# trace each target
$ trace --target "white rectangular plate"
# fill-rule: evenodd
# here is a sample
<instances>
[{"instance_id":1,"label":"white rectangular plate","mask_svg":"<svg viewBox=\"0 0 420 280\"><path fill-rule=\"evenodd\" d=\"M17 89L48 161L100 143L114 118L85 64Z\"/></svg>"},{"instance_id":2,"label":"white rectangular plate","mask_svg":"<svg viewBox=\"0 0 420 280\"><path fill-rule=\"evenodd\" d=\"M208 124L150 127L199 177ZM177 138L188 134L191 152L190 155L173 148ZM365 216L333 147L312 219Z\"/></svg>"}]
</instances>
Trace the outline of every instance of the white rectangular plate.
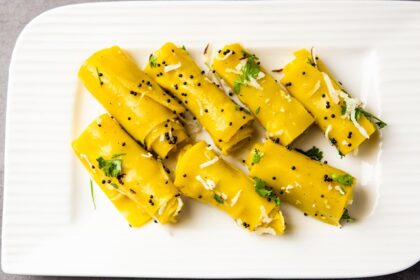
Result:
<instances>
[{"instance_id":1,"label":"white rectangular plate","mask_svg":"<svg viewBox=\"0 0 420 280\"><path fill-rule=\"evenodd\" d=\"M283 2L127 2L74 5L51 10L34 19L20 35L13 54L10 70L6 132L4 204L2 242L2 267L5 272L24 274L172 277L352 277L384 274L401 270L417 262L420 256L420 119L418 115L420 100L420 3L406 2ZM282 206L288 225L287 234L280 237L254 235L236 227L228 216L210 207L188 200L179 225L162 226L151 223L142 229L132 230L96 187L96 212L90 201L89 178L73 154L69 144L92 119L103 110L83 88L77 77L78 66L94 51L116 44L130 52L140 65L144 65L150 52L167 41L183 44L200 61L203 48L209 42L219 45L237 41L257 54L267 69L280 68L291 56L292 51L298 48L315 46L320 55L349 90L389 124L382 134L362 147L357 155L341 159L315 127L295 144L303 149L317 144L323 149L329 163L352 173L359 179L351 212L358 221L339 229L320 223L287 206Z\"/></svg>"}]
</instances>

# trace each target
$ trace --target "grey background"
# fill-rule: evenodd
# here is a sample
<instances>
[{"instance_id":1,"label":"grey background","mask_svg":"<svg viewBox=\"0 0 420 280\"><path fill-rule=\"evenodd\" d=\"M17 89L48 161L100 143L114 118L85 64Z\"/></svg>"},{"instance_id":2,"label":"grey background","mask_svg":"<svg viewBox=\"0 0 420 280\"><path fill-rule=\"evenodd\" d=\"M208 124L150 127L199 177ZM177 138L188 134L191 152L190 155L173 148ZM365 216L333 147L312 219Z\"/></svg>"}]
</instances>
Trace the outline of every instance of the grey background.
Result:
<instances>
[{"instance_id":1,"label":"grey background","mask_svg":"<svg viewBox=\"0 0 420 280\"><path fill-rule=\"evenodd\" d=\"M0 0L0 135L0 189L0 206L1 210L0 215L0 219L2 219L3 192L4 156L4 139L5 117L7 90L8 70L12 52L16 40L23 27L32 19L39 14L45 11L55 7L76 3L89 2L96 2L92 0L32 0L28 1L22 0ZM387 280L390 279L406 279L411 280L420 279L420 262L412 267L402 272L386 276L370 278L369 279ZM8 275L0 271L0 280L18 280L22 279L29 280L80 279L110 279L104 278L54 277L30 276Z\"/></svg>"}]
</instances>

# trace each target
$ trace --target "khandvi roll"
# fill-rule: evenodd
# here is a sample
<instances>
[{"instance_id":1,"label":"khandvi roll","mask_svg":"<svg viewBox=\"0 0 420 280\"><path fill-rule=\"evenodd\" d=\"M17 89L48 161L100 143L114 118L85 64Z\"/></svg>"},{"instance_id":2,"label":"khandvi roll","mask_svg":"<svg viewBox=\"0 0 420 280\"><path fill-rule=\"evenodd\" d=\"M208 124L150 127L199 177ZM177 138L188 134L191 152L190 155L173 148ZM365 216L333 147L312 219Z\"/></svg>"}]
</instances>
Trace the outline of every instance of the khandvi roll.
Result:
<instances>
[{"instance_id":1,"label":"khandvi roll","mask_svg":"<svg viewBox=\"0 0 420 280\"><path fill-rule=\"evenodd\" d=\"M104 193L117 209L125 218L131 227L140 227L146 223L151 220L151 216L144 212L143 208L126 196L122 194L114 188L110 188L103 185L99 184L99 186Z\"/></svg>"},{"instance_id":2,"label":"khandvi roll","mask_svg":"<svg viewBox=\"0 0 420 280\"><path fill-rule=\"evenodd\" d=\"M238 148L251 137L253 130L250 125L254 118L245 110L236 104L208 79L195 63L186 50L177 47L171 43L167 43L162 47L151 55L148 64L145 69L145 72L155 79L158 84L180 99L184 104L195 116L200 123L209 133L217 146L221 149L222 153L226 154Z\"/></svg>"},{"instance_id":3,"label":"khandvi roll","mask_svg":"<svg viewBox=\"0 0 420 280\"><path fill-rule=\"evenodd\" d=\"M213 61L212 67L216 72L229 86L233 88L238 97L252 112L267 132L267 136L284 145L288 145L292 142L308 128L313 122L313 117L309 114L301 103L286 92L282 88L268 72L261 67L258 58L254 55L247 52L238 44L232 44L224 47L218 54Z\"/></svg>"},{"instance_id":4,"label":"khandvi roll","mask_svg":"<svg viewBox=\"0 0 420 280\"><path fill-rule=\"evenodd\" d=\"M345 155L356 149L376 131L374 123L380 128L384 127L386 124L374 116L363 109L361 102L356 99L351 97L329 73L325 66L318 58L313 56L308 50L303 49L295 52L295 59L283 68L284 77L280 80L296 98L311 112L320 128L324 131L325 135L331 142L339 150L340 154Z\"/></svg>"},{"instance_id":5,"label":"khandvi roll","mask_svg":"<svg viewBox=\"0 0 420 280\"><path fill-rule=\"evenodd\" d=\"M272 191L262 186L263 182L254 182L248 177L240 171L232 167L210 149L205 142L199 142L192 146L188 146L180 153L175 172L175 186L179 188L182 193L189 197L212 205L224 211L236 220L239 225L248 230L263 233L267 233L275 235L283 233L285 228L283 217L279 209L280 200Z\"/></svg>"},{"instance_id":6,"label":"khandvi roll","mask_svg":"<svg viewBox=\"0 0 420 280\"><path fill-rule=\"evenodd\" d=\"M79 71L79 76L85 86L102 105L126 130L132 137L144 144L147 149L152 150L163 158L171 151L176 149L179 144L185 141L188 137L176 114L181 113L185 110L177 101L162 90L157 84L138 68L130 56L118 47L114 46L97 52L87 59Z\"/></svg>"},{"instance_id":7,"label":"khandvi roll","mask_svg":"<svg viewBox=\"0 0 420 280\"><path fill-rule=\"evenodd\" d=\"M156 219L162 223L176 222L176 217L181 209L183 203L171 180L163 168L162 164L140 146L108 115L102 115L89 125L87 129L73 142L73 149L94 180L133 226L140 226L151 217Z\"/></svg>"},{"instance_id":8,"label":"khandvi roll","mask_svg":"<svg viewBox=\"0 0 420 280\"><path fill-rule=\"evenodd\" d=\"M288 202L304 212L305 215L309 215L319 220L332 225L338 225L347 205L352 201L353 188L356 183L356 179L345 172L310 158L297 151L290 150L285 147L276 144L269 140L262 144L256 144L246 161L250 171L250 176L258 178L264 181L275 190L279 192L281 200Z\"/></svg>"}]
</instances>

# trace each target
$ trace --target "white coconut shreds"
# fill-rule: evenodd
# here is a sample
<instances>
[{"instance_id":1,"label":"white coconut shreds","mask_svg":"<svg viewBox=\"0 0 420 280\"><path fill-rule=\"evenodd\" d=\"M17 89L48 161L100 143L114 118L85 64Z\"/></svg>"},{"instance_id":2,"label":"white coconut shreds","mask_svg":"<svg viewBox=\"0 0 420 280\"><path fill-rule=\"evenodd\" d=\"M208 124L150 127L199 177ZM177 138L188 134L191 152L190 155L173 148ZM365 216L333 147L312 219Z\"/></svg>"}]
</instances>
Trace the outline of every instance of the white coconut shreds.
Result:
<instances>
[{"instance_id":1,"label":"white coconut shreds","mask_svg":"<svg viewBox=\"0 0 420 280\"><path fill-rule=\"evenodd\" d=\"M329 134L332 129L332 125L328 125L325 131L325 135L326 139L329 139Z\"/></svg>"},{"instance_id":2,"label":"white coconut shreds","mask_svg":"<svg viewBox=\"0 0 420 280\"><path fill-rule=\"evenodd\" d=\"M225 94L230 95L228 94L233 91L231 89L228 85L223 79L220 79L220 84L222 88L225 93Z\"/></svg>"},{"instance_id":3,"label":"white coconut shreds","mask_svg":"<svg viewBox=\"0 0 420 280\"><path fill-rule=\"evenodd\" d=\"M321 85L321 83L319 80L314 86L308 93L307 96L308 94L308 98L313 96L319 89Z\"/></svg>"},{"instance_id":4,"label":"white coconut shreds","mask_svg":"<svg viewBox=\"0 0 420 280\"><path fill-rule=\"evenodd\" d=\"M166 73L177 69L181 67L181 63L176 63L178 64L173 64L165 66L164 69L164 73Z\"/></svg>"},{"instance_id":5,"label":"white coconut shreds","mask_svg":"<svg viewBox=\"0 0 420 280\"><path fill-rule=\"evenodd\" d=\"M318 70L318 67L315 53L314 48L313 46L311 49L311 55L312 61L314 64L314 68L315 66Z\"/></svg>"},{"instance_id":6,"label":"white coconut shreds","mask_svg":"<svg viewBox=\"0 0 420 280\"><path fill-rule=\"evenodd\" d=\"M321 72L326 86L329 94L332 100L335 104L338 104L340 100L339 97L339 95L337 91L334 87L332 82L330 78L327 73Z\"/></svg>"},{"instance_id":7,"label":"white coconut shreds","mask_svg":"<svg viewBox=\"0 0 420 280\"><path fill-rule=\"evenodd\" d=\"M265 77L266 76L264 72L260 71L258 74L256 79L259 80Z\"/></svg>"},{"instance_id":8,"label":"white coconut shreds","mask_svg":"<svg viewBox=\"0 0 420 280\"><path fill-rule=\"evenodd\" d=\"M362 136L368 139L369 139L369 135L364 128L360 125L356 119L356 111L354 111L356 110L352 111L351 116L351 120L355 126L359 131Z\"/></svg>"},{"instance_id":9,"label":"white coconut shreds","mask_svg":"<svg viewBox=\"0 0 420 280\"><path fill-rule=\"evenodd\" d=\"M233 207L237 202L241 194L242 190L239 190L231 200L231 202L230 206Z\"/></svg>"},{"instance_id":10,"label":"white coconut shreds","mask_svg":"<svg viewBox=\"0 0 420 280\"><path fill-rule=\"evenodd\" d=\"M215 182L209 179L204 180L200 175L195 176L196 180L200 182L206 190L213 190L215 188L216 184Z\"/></svg>"},{"instance_id":11,"label":"white coconut shreds","mask_svg":"<svg viewBox=\"0 0 420 280\"><path fill-rule=\"evenodd\" d=\"M257 80L251 77L249 77L249 81L245 81L247 82L244 84L249 85L259 90L263 89L262 88L261 86L257 81Z\"/></svg>"},{"instance_id":12,"label":"white coconut shreds","mask_svg":"<svg viewBox=\"0 0 420 280\"><path fill-rule=\"evenodd\" d=\"M230 52L224 55L222 54L221 56L219 53L218 57L217 55L215 59L218 60L222 61L227 59L231 54L232 56L232 52Z\"/></svg>"},{"instance_id":13,"label":"white coconut shreds","mask_svg":"<svg viewBox=\"0 0 420 280\"><path fill-rule=\"evenodd\" d=\"M260 206L261 215L262 221L264 224L269 224L272 220L267 214L266 210L264 206Z\"/></svg>"},{"instance_id":14,"label":"white coconut shreds","mask_svg":"<svg viewBox=\"0 0 420 280\"><path fill-rule=\"evenodd\" d=\"M228 196L224 193L215 193L217 194L225 200L229 199L228 198Z\"/></svg>"},{"instance_id":15,"label":"white coconut shreds","mask_svg":"<svg viewBox=\"0 0 420 280\"><path fill-rule=\"evenodd\" d=\"M146 154L142 154L142 156L146 158L150 158L154 156L149 152Z\"/></svg>"},{"instance_id":16,"label":"white coconut shreds","mask_svg":"<svg viewBox=\"0 0 420 280\"><path fill-rule=\"evenodd\" d=\"M246 64L248 59L244 59L242 60L236 65L235 70L239 72L240 74L242 69Z\"/></svg>"},{"instance_id":17,"label":"white coconut shreds","mask_svg":"<svg viewBox=\"0 0 420 280\"><path fill-rule=\"evenodd\" d=\"M272 235L276 235L276 231L271 227L260 227L255 229L255 233L259 234L260 235L267 234Z\"/></svg>"},{"instance_id":18,"label":"white coconut shreds","mask_svg":"<svg viewBox=\"0 0 420 280\"><path fill-rule=\"evenodd\" d=\"M166 209L167 203L167 201L165 201L160 208L159 207L158 214L159 216L163 214L165 209Z\"/></svg>"},{"instance_id":19,"label":"white coconut shreds","mask_svg":"<svg viewBox=\"0 0 420 280\"><path fill-rule=\"evenodd\" d=\"M212 165L212 164L216 163L219 159L217 156L212 159L208 161L201 164L200 163L200 168L205 168Z\"/></svg>"},{"instance_id":20,"label":"white coconut shreds","mask_svg":"<svg viewBox=\"0 0 420 280\"><path fill-rule=\"evenodd\" d=\"M335 190L337 190L338 191L340 195L344 196L346 193L342 186L337 185L335 186Z\"/></svg>"},{"instance_id":21,"label":"white coconut shreds","mask_svg":"<svg viewBox=\"0 0 420 280\"><path fill-rule=\"evenodd\" d=\"M350 119L355 126L359 131L362 136L368 139L369 139L369 135L364 128L360 125L356 119L356 111L359 106L360 108L361 102L354 98L352 98L346 93L342 91L340 91L339 95L344 101L346 105L346 110L342 117L343 118L345 118Z\"/></svg>"},{"instance_id":22,"label":"white coconut shreds","mask_svg":"<svg viewBox=\"0 0 420 280\"><path fill-rule=\"evenodd\" d=\"M290 189L291 191L294 187L291 185L287 185L285 189L285 190L286 193L290 193Z\"/></svg>"},{"instance_id":23,"label":"white coconut shreds","mask_svg":"<svg viewBox=\"0 0 420 280\"><path fill-rule=\"evenodd\" d=\"M240 74L240 71L239 71L235 69L227 68L226 71L228 73Z\"/></svg>"},{"instance_id":24,"label":"white coconut shreds","mask_svg":"<svg viewBox=\"0 0 420 280\"><path fill-rule=\"evenodd\" d=\"M283 135L284 131L280 129L281 130L279 130L272 132L266 132L267 136L270 137L278 137L282 135Z\"/></svg>"},{"instance_id":25,"label":"white coconut shreds","mask_svg":"<svg viewBox=\"0 0 420 280\"><path fill-rule=\"evenodd\" d=\"M183 202L181 198L178 196L177 199L178 205L177 203L177 208L175 212L175 215L178 215L180 212L183 206Z\"/></svg>"}]
</instances>

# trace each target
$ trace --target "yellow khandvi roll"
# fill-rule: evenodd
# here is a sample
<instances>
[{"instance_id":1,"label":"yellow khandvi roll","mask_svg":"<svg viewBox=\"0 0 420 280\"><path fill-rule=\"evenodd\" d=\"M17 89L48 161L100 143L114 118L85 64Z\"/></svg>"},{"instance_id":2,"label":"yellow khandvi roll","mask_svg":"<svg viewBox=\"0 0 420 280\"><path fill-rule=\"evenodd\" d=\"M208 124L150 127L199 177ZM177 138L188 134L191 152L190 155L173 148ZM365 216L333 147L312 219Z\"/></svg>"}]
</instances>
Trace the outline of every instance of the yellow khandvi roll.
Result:
<instances>
[{"instance_id":1,"label":"yellow khandvi roll","mask_svg":"<svg viewBox=\"0 0 420 280\"><path fill-rule=\"evenodd\" d=\"M167 43L162 47L151 55L148 64L145 69L145 72L155 79L159 85L166 89L181 100L184 104L195 116L201 124L209 133L218 147L226 154L238 148L247 141L248 141L253 131L250 125L254 118L245 110L236 104L208 79L191 58L186 50L178 47L171 43Z\"/></svg>"},{"instance_id":2,"label":"yellow khandvi roll","mask_svg":"<svg viewBox=\"0 0 420 280\"><path fill-rule=\"evenodd\" d=\"M331 76L321 61L316 57L314 58L309 50L303 49L295 52L295 59L284 67L283 71L284 75L281 81L296 98L311 112L320 128L324 131L325 135L338 149L341 155L345 155L356 149L376 131L373 121L382 129L386 124L371 114L362 109L362 105L360 101L350 96Z\"/></svg>"},{"instance_id":3,"label":"yellow khandvi roll","mask_svg":"<svg viewBox=\"0 0 420 280\"><path fill-rule=\"evenodd\" d=\"M356 179L345 172L310 158L296 151L290 150L283 146L274 143L269 140L262 144L256 144L252 150L247 160L247 164L250 170L250 176L259 178L263 180L275 190L279 192L281 200L288 202L304 212L304 214L312 216L323 222L333 225L338 225L347 205L352 201L353 188L356 183Z\"/></svg>"},{"instance_id":4,"label":"yellow khandvi roll","mask_svg":"<svg viewBox=\"0 0 420 280\"><path fill-rule=\"evenodd\" d=\"M119 211L123 213L133 226L139 226L147 221L151 217L156 219L162 223L176 222L176 217L182 208L183 203L175 187L163 168L162 164L135 142L119 125L110 115L102 115L89 125L87 129L72 144L74 150L77 155L94 180L112 201Z\"/></svg>"},{"instance_id":5,"label":"yellow khandvi roll","mask_svg":"<svg viewBox=\"0 0 420 280\"><path fill-rule=\"evenodd\" d=\"M262 197L254 190L253 181L242 172L232 167L211 150L205 142L199 142L192 146L188 146L180 153L176 168L175 177L175 184L183 194L194 199L210 204L224 211L232 217L242 227L259 233L282 234L285 228L283 217L277 204L280 204L278 197L274 196L268 189L260 191L265 198Z\"/></svg>"},{"instance_id":6,"label":"yellow khandvi roll","mask_svg":"<svg viewBox=\"0 0 420 280\"><path fill-rule=\"evenodd\" d=\"M108 198L118 210L125 218L131 227L140 227L146 223L151 219L151 216L144 212L143 208L126 196L122 194L116 189L107 187L104 185L99 184L99 186ZM93 176L91 172L91 176Z\"/></svg>"},{"instance_id":7,"label":"yellow khandvi roll","mask_svg":"<svg viewBox=\"0 0 420 280\"><path fill-rule=\"evenodd\" d=\"M131 136L145 145L147 149L152 150L163 158L171 151L176 149L178 145L185 141L188 137L183 127L177 119L177 113L181 113L185 110L177 101L162 90L154 81L138 68L130 56L118 47L114 46L97 52L85 61L79 71L79 76L85 86L110 114L114 116L117 120L127 131Z\"/></svg>"},{"instance_id":8,"label":"yellow khandvi roll","mask_svg":"<svg viewBox=\"0 0 420 280\"><path fill-rule=\"evenodd\" d=\"M302 104L282 89L282 88L268 72L261 67L258 58L254 55L247 52L238 44L232 44L224 47L218 54L213 61L212 67L216 72L234 91L242 102L247 105L258 120L267 132L267 136L284 145L289 145L313 123L313 117L306 110Z\"/></svg>"}]
</instances>

